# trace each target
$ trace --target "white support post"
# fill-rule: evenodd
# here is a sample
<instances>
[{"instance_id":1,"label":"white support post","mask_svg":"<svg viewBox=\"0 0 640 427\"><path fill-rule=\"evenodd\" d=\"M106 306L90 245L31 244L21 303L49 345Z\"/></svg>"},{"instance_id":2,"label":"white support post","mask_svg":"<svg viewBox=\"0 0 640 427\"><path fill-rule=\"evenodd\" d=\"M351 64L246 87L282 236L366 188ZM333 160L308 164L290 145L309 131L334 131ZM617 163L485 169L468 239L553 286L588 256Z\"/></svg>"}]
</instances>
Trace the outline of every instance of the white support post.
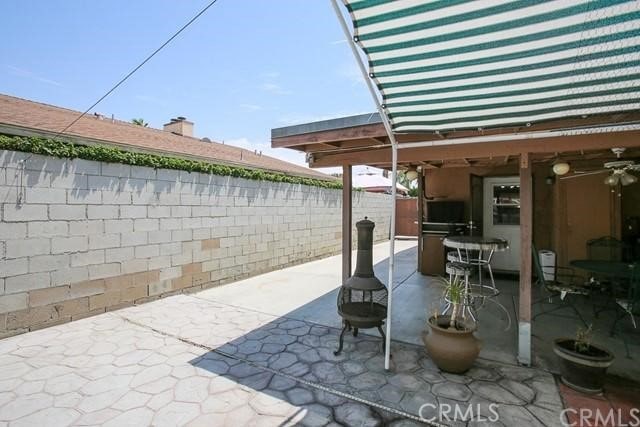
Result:
<instances>
[{"instance_id":1,"label":"white support post","mask_svg":"<svg viewBox=\"0 0 640 427\"><path fill-rule=\"evenodd\" d=\"M397 144L392 144L392 188L391 192L392 198L392 206L390 230L390 244L388 270L388 295L387 308L386 331L385 356L385 370L390 370L390 364L391 328L392 301L394 274L395 237L396 208L397 174Z\"/></svg>"},{"instance_id":2,"label":"white support post","mask_svg":"<svg viewBox=\"0 0 640 427\"><path fill-rule=\"evenodd\" d=\"M397 163L397 153L398 145L386 112L382 106L375 88L372 83L367 70L358 51L353 38L351 34L336 0L331 0L333 8L366 84L377 108L391 145L392 159L392 194L390 234L389 273L387 289L388 293L386 328L385 357L385 369L389 371L390 367L391 350L390 348L391 340L391 332L392 298L394 271L395 229L396 203Z\"/></svg>"}]
</instances>

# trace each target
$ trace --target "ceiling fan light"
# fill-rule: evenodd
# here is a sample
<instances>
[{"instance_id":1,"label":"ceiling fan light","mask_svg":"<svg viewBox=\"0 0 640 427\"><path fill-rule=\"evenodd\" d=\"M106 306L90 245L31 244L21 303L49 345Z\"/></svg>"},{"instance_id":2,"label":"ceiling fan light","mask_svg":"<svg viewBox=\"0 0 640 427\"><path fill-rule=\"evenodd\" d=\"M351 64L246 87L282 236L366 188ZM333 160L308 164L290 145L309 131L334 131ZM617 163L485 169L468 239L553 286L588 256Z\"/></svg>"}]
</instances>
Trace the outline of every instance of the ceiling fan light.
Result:
<instances>
[{"instance_id":1,"label":"ceiling fan light","mask_svg":"<svg viewBox=\"0 0 640 427\"><path fill-rule=\"evenodd\" d=\"M638 178L628 173L624 173L620 178L620 181L623 186L625 186L633 184L637 182Z\"/></svg>"},{"instance_id":2,"label":"ceiling fan light","mask_svg":"<svg viewBox=\"0 0 640 427\"><path fill-rule=\"evenodd\" d=\"M564 175L569 172L570 168L570 165L566 162L556 162L552 167L553 172L557 175Z\"/></svg>"},{"instance_id":3,"label":"ceiling fan light","mask_svg":"<svg viewBox=\"0 0 640 427\"><path fill-rule=\"evenodd\" d=\"M614 174L607 176L604 181L604 183L612 187L617 185L620 179L618 175Z\"/></svg>"}]
</instances>

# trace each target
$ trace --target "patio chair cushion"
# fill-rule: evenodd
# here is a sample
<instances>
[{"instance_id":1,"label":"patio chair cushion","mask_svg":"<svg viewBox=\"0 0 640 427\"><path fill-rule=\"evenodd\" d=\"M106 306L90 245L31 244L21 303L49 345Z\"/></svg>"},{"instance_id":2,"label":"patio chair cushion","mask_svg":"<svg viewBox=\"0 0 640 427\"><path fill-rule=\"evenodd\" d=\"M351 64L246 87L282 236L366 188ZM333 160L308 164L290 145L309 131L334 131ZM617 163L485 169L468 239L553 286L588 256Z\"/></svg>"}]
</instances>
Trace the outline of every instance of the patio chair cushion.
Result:
<instances>
[{"instance_id":1,"label":"patio chair cushion","mask_svg":"<svg viewBox=\"0 0 640 427\"><path fill-rule=\"evenodd\" d=\"M460 262L458 251L449 251L447 254L447 261L452 262ZM462 262L467 262L468 260L467 254L463 252L460 255L462 258Z\"/></svg>"},{"instance_id":2,"label":"patio chair cushion","mask_svg":"<svg viewBox=\"0 0 640 427\"><path fill-rule=\"evenodd\" d=\"M464 276L465 275L470 275L472 271L472 266L466 263L454 261L455 262L448 262L446 265L446 272L449 274Z\"/></svg>"},{"instance_id":3,"label":"patio chair cushion","mask_svg":"<svg viewBox=\"0 0 640 427\"><path fill-rule=\"evenodd\" d=\"M628 312L630 312L632 308L632 304L631 301L623 299L617 299L616 302L622 309Z\"/></svg>"},{"instance_id":4,"label":"patio chair cushion","mask_svg":"<svg viewBox=\"0 0 640 427\"><path fill-rule=\"evenodd\" d=\"M570 285L565 283L546 281L546 287L549 291L569 294L578 295L590 295L590 289L577 285Z\"/></svg>"}]
</instances>

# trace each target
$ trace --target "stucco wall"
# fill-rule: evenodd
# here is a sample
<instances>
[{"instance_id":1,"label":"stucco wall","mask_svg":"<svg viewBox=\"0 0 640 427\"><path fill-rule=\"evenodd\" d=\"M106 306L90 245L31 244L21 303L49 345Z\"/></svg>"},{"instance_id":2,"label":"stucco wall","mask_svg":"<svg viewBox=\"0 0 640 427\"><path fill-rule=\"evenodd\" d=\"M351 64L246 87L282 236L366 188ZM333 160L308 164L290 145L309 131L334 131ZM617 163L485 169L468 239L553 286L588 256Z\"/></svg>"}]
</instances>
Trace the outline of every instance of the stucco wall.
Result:
<instances>
[{"instance_id":1,"label":"stucco wall","mask_svg":"<svg viewBox=\"0 0 640 427\"><path fill-rule=\"evenodd\" d=\"M214 286L264 272L338 253L341 239L341 191L295 185L89 161L61 159L2 150L0 158L0 336L23 332L176 293ZM354 191L354 222L365 216L376 222L375 240L388 239L391 196Z\"/></svg>"}]
</instances>

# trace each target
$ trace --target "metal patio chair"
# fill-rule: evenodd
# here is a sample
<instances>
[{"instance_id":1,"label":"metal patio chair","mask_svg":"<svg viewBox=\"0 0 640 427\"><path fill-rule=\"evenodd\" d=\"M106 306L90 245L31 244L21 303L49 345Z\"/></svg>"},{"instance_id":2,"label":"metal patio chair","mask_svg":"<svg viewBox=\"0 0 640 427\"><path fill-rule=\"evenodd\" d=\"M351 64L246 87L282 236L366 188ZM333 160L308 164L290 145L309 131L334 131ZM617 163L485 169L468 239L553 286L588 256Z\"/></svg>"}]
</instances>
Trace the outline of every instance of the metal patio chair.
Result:
<instances>
[{"instance_id":1,"label":"metal patio chair","mask_svg":"<svg viewBox=\"0 0 640 427\"><path fill-rule=\"evenodd\" d=\"M625 298L615 298L616 316L612 325L610 333L613 337L616 331L616 327L621 320L628 315L634 328L637 329L636 315L640 314L640 263L634 263L629 288ZM631 358L627 340L623 339L627 357Z\"/></svg>"},{"instance_id":2,"label":"metal patio chair","mask_svg":"<svg viewBox=\"0 0 640 427\"><path fill-rule=\"evenodd\" d=\"M546 304L554 305L550 309L541 311L533 316L533 320L540 315L552 313L567 307L571 308L579 319L586 325L585 321L571 299L575 296L590 296L590 288L577 284L581 278L575 274L573 269L568 267L555 267L554 280L547 280L544 276L544 271L538 258L538 253L534 245L532 245L533 264L537 278L537 284L541 286L548 295L535 301L534 304L539 304L543 306ZM554 297L559 297L559 303L554 303ZM554 314L559 317L570 317L558 314Z\"/></svg>"},{"instance_id":3,"label":"metal patio chair","mask_svg":"<svg viewBox=\"0 0 640 427\"><path fill-rule=\"evenodd\" d=\"M586 245L587 249L588 258L592 260L597 260L617 262L623 261L627 245L620 240L610 236L605 236L588 240ZM589 278L589 283L595 293L599 293L604 296L607 301L615 299L617 290L621 285L616 280L604 275L596 274L592 274ZM597 318L600 312L610 309L610 305L606 304L597 308L596 297L593 301L594 314Z\"/></svg>"}]
</instances>

